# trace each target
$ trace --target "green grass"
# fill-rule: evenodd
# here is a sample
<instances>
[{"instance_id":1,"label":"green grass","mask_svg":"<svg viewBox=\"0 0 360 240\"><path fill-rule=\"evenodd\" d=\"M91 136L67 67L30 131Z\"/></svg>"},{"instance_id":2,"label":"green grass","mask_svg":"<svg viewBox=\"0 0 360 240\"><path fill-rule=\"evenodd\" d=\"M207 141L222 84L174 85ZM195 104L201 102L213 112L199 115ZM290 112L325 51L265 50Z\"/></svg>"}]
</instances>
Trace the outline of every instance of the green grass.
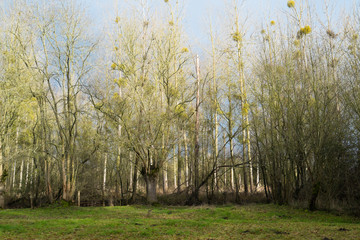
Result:
<instances>
[{"instance_id":1,"label":"green grass","mask_svg":"<svg viewBox=\"0 0 360 240\"><path fill-rule=\"evenodd\" d=\"M212 206L190 207L164 207L136 206L93 208L63 207L52 207L36 209L0 210L0 239L326 239L360 239L360 220L347 216L337 216L324 212L310 212L285 206L267 205L247 205L243 206L224 206L218 207Z\"/></svg>"}]
</instances>

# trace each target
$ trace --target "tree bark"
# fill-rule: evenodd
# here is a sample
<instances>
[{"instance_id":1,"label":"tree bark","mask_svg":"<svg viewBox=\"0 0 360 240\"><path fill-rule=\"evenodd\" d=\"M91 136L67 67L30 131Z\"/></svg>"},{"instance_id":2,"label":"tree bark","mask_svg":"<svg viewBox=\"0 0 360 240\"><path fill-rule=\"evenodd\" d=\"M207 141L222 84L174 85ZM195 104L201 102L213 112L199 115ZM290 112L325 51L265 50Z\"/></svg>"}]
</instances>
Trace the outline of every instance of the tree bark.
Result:
<instances>
[{"instance_id":1,"label":"tree bark","mask_svg":"<svg viewBox=\"0 0 360 240\"><path fill-rule=\"evenodd\" d=\"M147 202L151 204L157 202L157 194L156 190L157 184L157 180L156 176L155 176L151 174L146 174L144 177L146 185L146 196Z\"/></svg>"},{"instance_id":2,"label":"tree bark","mask_svg":"<svg viewBox=\"0 0 360 240\"><path fill-rule=\"evenodd\" d=\"M187 132L183 131L184 143L184 151L185 159L184 157L185 162L184 160L185 176L185 183L186 187L189 187L189 169L188 165L189 165L188 157L188 153L187 140L186 133Z\"/></svg>"},{"instance_id":3,"label":"tree bark","mask_svg":"<svg viewBox=\"0 0 360 240\"><path fill-rule=\"evenodd\" d=\"M134 201L134 200L137 190L138 174L137 175L138 170L138 166L139 158L136 154L134 168L133 168L132 185L132 195L130 200L133 201Z\"/></svg>"},{"instance_id":4,"label":"tree bark","mask_svg":"<svg viewBox=\"0 0 360 240\"><path fill-rule=\"evenodd\" d=\"M174 184L174 190L176 190L178 186L177 183L177 162L178 160L176 154L176 147L174 144L173 149L173 168Z\"/></svg>"},{"instance_id":5,"label":"tree bark","mask_svg":"<svg viewBox=\"0 0 360 240\"><path fill-rule=\"evenodd\" d=\"M194 199L197 203L199 200L199 187L198 189L199 183L199 152L200 148L199 141L199 127L200 129L199 114L200 94L200 70L199 61L199 57L197 54L196 61L197 82L196 104L196 111L195 115L196 119L195 126L195 130L194 157L194 188L195 186L194 193Z\"/></svg>"},{"instance_id":6,"label":"tree bark","mask_svg":"<svg viewBox=\"0 0 360 240\"><path fill-rule=\"evenodd\" d=\"M168 165L167 161L165 161L163 169L163 193L166 194L168 190L168 177L167 173L168 169Z\"/></svg>"},{"instance_id":7,"label":"tree bark","mask_svg":"<svg viewBox=\"0 0 360 240\"><path fill-rule=\"evenodd\" d=\"M180 148L181 150L181 145L179 142L178 147L178 153L177 151L178 155L177 160L178 160L177 171L177 184L178 188L177 189L179 194L181 190L181 172L182 164L181 157L181 153Z\"/></svg>"},{"instance_id":8,"label":"tree bark","mask_svg":"<svg viewBox=\"0 0 360 240\"><path fill-rule=\"evenodd\" d=\"M5 200L4 196L5 192L5 186L4 181L5 183L5 178L3 168L3 159L2 142L0 138L0 208L4 209L5 207Z\"/></svg>"},{"instance_id":9,"label":"tree bark","mask_svg":"<svg viewBox=\"0 0 360 240\"><path fill-rule=\"evenodd\" d=\"M314 184L313 184L312 188L312 192L311 197L309 201L309 210L311 211L315 211L316 209L316 202L318 195L320 191L320 183L318 182Z\"/></svg>"}]
</instances>

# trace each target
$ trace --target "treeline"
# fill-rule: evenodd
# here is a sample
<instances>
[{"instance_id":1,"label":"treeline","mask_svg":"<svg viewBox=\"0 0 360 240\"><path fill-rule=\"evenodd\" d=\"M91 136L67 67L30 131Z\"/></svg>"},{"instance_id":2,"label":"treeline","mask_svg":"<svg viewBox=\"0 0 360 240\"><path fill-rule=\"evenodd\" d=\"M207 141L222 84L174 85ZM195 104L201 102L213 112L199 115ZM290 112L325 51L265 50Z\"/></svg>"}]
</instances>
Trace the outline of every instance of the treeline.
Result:
<instances>
[{"instance_id":1,"label":"treeline","mask_svg":"<svg viewBox=\"0 0 360 240\"><path fill-rule=\"evenodd\" d=\"M209 46L205 47L199 59L191 49L184 33L181 16L182 6L177 0L163 2L155 14L143 0L123 9L113 20L108 32L100 33L94 32L86 12L78 1L65 1L49 4L14 1L5 11L0 28L1 35L0 126L0 203L2 207L20 204L31 207L63 200L101 201L109 205L136 202L145 196L148 203L157 202L159 193L162 199L173 199L175 203L194 204L202 202L234 201L240 203L254 195L263 195L264 199L278 203L305 206L312 210L318 208L336 208L359 209L360 197L360 38L360 15L357 7L352 13L332 19L329 12L325 22L315 20L306 1L284 1L285 11L279 23L271 19L260 28L250 32L241 14L245 9L234 1L227 17L218 29L209 24Z\"/></svg>"}]
</instances>

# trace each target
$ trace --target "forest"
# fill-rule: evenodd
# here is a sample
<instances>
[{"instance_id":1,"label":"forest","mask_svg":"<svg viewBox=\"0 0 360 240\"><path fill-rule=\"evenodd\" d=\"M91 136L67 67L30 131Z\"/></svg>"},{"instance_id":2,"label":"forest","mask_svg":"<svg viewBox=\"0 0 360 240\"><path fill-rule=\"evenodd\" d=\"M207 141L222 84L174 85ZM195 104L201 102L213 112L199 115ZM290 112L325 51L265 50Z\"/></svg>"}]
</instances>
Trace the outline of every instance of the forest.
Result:
<instances>
[{"instance_id":1,"label":"forest","mask_svg":"<svg viewBox=\"0 0 360 240\"><path fill-rule=\"evenodd\" d=\"M207 39L201 49L190 44L192 36L187 36L183 22L183 1L163 0L158 8L150 8L147 1L129 1L126 7L119 8L117 15L111 16L111 25L103 27L103 32L93 32L91 17L82 1L20 1L13 1L2 10L0 32L0 208L37 207L62 202L84 206L94 205L115 206L139 203L185 205L263 202L298 206L310 209L343 209L360 214L360 12L358 3L347 13L331 7L331 1L326 1L324 9L316 9L306 0L284 1L284 11L277 18L269 19L259 28L248 22L240 1L228 1L229 9L219 25L208 22ZM324 18L316 17L319 10L324 12Z\"/></svg>"}]
</instances>

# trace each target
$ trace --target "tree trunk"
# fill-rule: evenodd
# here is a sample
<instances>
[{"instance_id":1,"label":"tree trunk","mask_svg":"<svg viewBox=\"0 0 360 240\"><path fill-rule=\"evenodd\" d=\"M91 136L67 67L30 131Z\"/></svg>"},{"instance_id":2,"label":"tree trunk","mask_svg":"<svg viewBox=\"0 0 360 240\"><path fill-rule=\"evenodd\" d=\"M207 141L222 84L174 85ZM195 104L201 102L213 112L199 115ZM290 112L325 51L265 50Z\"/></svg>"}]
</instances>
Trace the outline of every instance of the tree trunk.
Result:
<instances>
[{"instance_id":1,"label":"tree trunk","mask_svg":"<svg viewBox=\"0 0 360 240\"><path fill-rule=\"evenodd\" d=\"M62 188L63 193L62 195L62 199L66 201L68 199L67 192L68 192L67 187L67 180L66 169L66 165L64 164L66 164L64 145L63 143L63 152L62 163L61 161L62 165L61 164L62 168L62 182L63 190Z\"/></svg>"},{"instance_id":2,"label":"tree trunk","mask_svg":"<svg viewBox=\"0 0 360 240\"><path fill-rule=\"evenodd\" d=\"M147 174L147 175L144 176L145 181L146 185L146 198L148 203L153 203L157 202L157 195L156 191L157 183L156 176Z\"/></svg>"},{"instance_id":3,"label":"tree trunk","mask_svg":"<svg viewBox=\"0 0 360 240\"><path fill-rule=\"evenodd\" d=\"M107 164L108 156L107 152L105 152L104 156L104 160L103 177L102 189L103 195L103 206L105 206L105 199L107 194L106 193L106 187L107 171Z\"/></svg>"},{"instance_id":4,"label":"tree trunk","mask_svg":"<svg viewBox=\"0 0 360 240\"><path fill-rule=\"evenodd\" d=\"M176 147L174 144L173 149L173 168L174 184L174 190L176 190L178 186L177 183L177 160L176 151Z\"/></svg>"},{"instance_id":5,"label":"tree trunk","mask_svg":"<svg viewBox=\"0 0 360 240\"><path fill-rule=\"evenodd\" d=\"M184 161L185 159L184 163L185 173L185 183L186 187L189 187L189 170L188 165L189 163L188 158L188 154L187 139L185 131L183 131L184 143L184 157L185 155Z\"/></svg>"},{"instance_id":6,"label":"tree trunk","mask_svg":"<svg viewBox=\"0 0 360 240\"><path fill-rule=\"evenodd\" d=\"M0 208L4 209L5 207L5 201L4 197L5 189L5 183L4 185L5 180L5 176L3 176L4 172L3 171L3 160L2 143L0 138Z\"/></svg>"},{"instance_id":7,"label":"tree trunk","mask_svg":"<svg viewBox=\"0 0 360 240\"><path fill-rule=\"evenodd\" d=\"M168 190L168 177L167 173L168 169L168 165L167 161L165 161L163 169L163 193L166 194Z\"/></svg>"},{"instance_id":8,"label":"tree trunk","mask_svg":"<svg viewBox=\"0 0 360 240\"><path fill-rule=\"evenodd\" d=\"M253 175L253 166L251 154L251 150L250 135L249 123L248 116L246 116L247 132L247 155L249 163L250 173L249 172L250 176L250 192L253 192L253 182L254 184Z\"/></svg>"},{"instance_id":9,"label":"tree trunk","mask_svg":"<svg viewBox=\"0 0 360 240\"><path fill-rule=\"evenodd\" d=\"M46 165L46 189L48 197L50 204L54 203L53 202L53 196L51 184L51 177L50 170L50 166L49 166L50 164L46 156L45 167Z\"/></svg>"},{"instance_id":10,"label":"tree trunk","mask_svg":"<svg viewBox=\"0 0 360 240\"><path fill-rule=\"evenodd\" d=\"M314 184L313 184L312 188L312 192L311 197L309 201L309 210L311 211L315 211L316 209L316 202L320 189L320 183L318 182Z\"/></svg>"},{"instance_id":11,"label":"tree trunk","mask_svg":"<svg viewBox=\"0 0 360 240\"><path fill-rule=\"evenodd\" d=\"M15 190L16 176L16 160L14 162L13 169L12 184L12 188L14 192Z\"/></svg>"},{"instance_id":12,"label":"tree trunk","mask_svg":"<svg viewBox=\"0 0 360 240\"><path fill-rule=\"evenodd\" d=\"M223 135L223 163L226 164L226 134L224 130ZM227 191L227 168L224 168L224 185L223 190L226 191Z\"/></svg>"},{"instance_id":13,"label":"tree trunk","mask_svg":"<svg viewBox=\"0 0 360 240\"><path fill-rule=\"evenodd\" d=\"M78 207L82 206L81 205L81 193L82 192L78 191L78 198L77 196L78 203Z\"/></svg>"},{"instance_id":14,"label":"tree trunk","mask_svg":"<svg viewBox=\"0 0 360 240\"><path fill-rule=\"evenodd\" d=\"M132 162L133 160L132 155L130 150L129 154L130 166L129 182L129 188L133 186L133 162Z\"/></svg>"},{"instance_id":15,"label":"tree trunk","mask_svg":"<svg viewBox=\"0 0 360 240\"><path fill-rule=\"evenodd\" d=\"M182 145L178 144L178 154L177 161L178 159L177 174L177 178L178 194L181 190L181 170L182 166L181 157L181 153L180 148L181 150L181 146Z\"/></svg>"},{"instance_id":16,"label":"tree trunk","mask_svg":"<svg viewBox=\"0 0 360 240\"><path fill-rule=\"evenodd\" d=\"M134 200L137 190L138 175L137 174L139 157L136 155L135 159L135 163L133 171L134 171L133 174L132 179L133 177L132 184L132 189L133 193L132 191L131 201L135 201Z\"/></svg>"},{"instance_id":17,"label":"tree trunk","mask_svg":"<svg viewBox=\"0 0 360 240\"><path fill-rule=\"evenodd\" d=\"M5 192L5 186L3 182L3 181L0 180L0 208L3 209L5 208L5 200L4 196ZM2 166L0 166L0 174L1 174L0 176L2 177Z\"/></svg>"},{"instance_id":18,"label":"tree trunk","mask_svg":"<svg viewBox=\"0 0 360 240\"><path fill-rule=\"evenodd\" d=\"M194 184L195 190L194 195L195 201L199 202L199 188L198 190L199 182L199 152L200 148L199 141L199 130L200 126L199 119L199 114L200 94L200 71L199 60L199 56L197 56L196 59L197 82L196 105L196 111L195 115L196 119L195 126L195 130L194 157Z\"/></svg>"},{"instance_id":19,"label":"tree trunk","mask_svg":"<svg viewBox=\"0 0 360 240\"><path fill-rule=\"evenodd\" d=\"M257 164L256 177L256 187L255 191L258 191L260 187L260 165L259 160Z\"/></svg>"},{"instance_id":20,"label":"tree trunk","mask_svg":"<svg viewBox=\"0 0 360 240\"><path fill-rule=\"evenodd\" d=\"M25 184L24 184L26 188L28 186L29 178L29 166L30 168L29 160L31 159L28 159L26 167L26 171Z\"/></svg>"},{"instance_id":21,"label":"tree trunk","mask_svg":"<svg viewBox=\"0 0 360 240\"><path fill-rule=\"evenodd\" d=\"M20 169L20 173L19 186L20 191L22 189L23 175L24 164L24 160L22 158Z\"/></svg>"}]
</instances>

